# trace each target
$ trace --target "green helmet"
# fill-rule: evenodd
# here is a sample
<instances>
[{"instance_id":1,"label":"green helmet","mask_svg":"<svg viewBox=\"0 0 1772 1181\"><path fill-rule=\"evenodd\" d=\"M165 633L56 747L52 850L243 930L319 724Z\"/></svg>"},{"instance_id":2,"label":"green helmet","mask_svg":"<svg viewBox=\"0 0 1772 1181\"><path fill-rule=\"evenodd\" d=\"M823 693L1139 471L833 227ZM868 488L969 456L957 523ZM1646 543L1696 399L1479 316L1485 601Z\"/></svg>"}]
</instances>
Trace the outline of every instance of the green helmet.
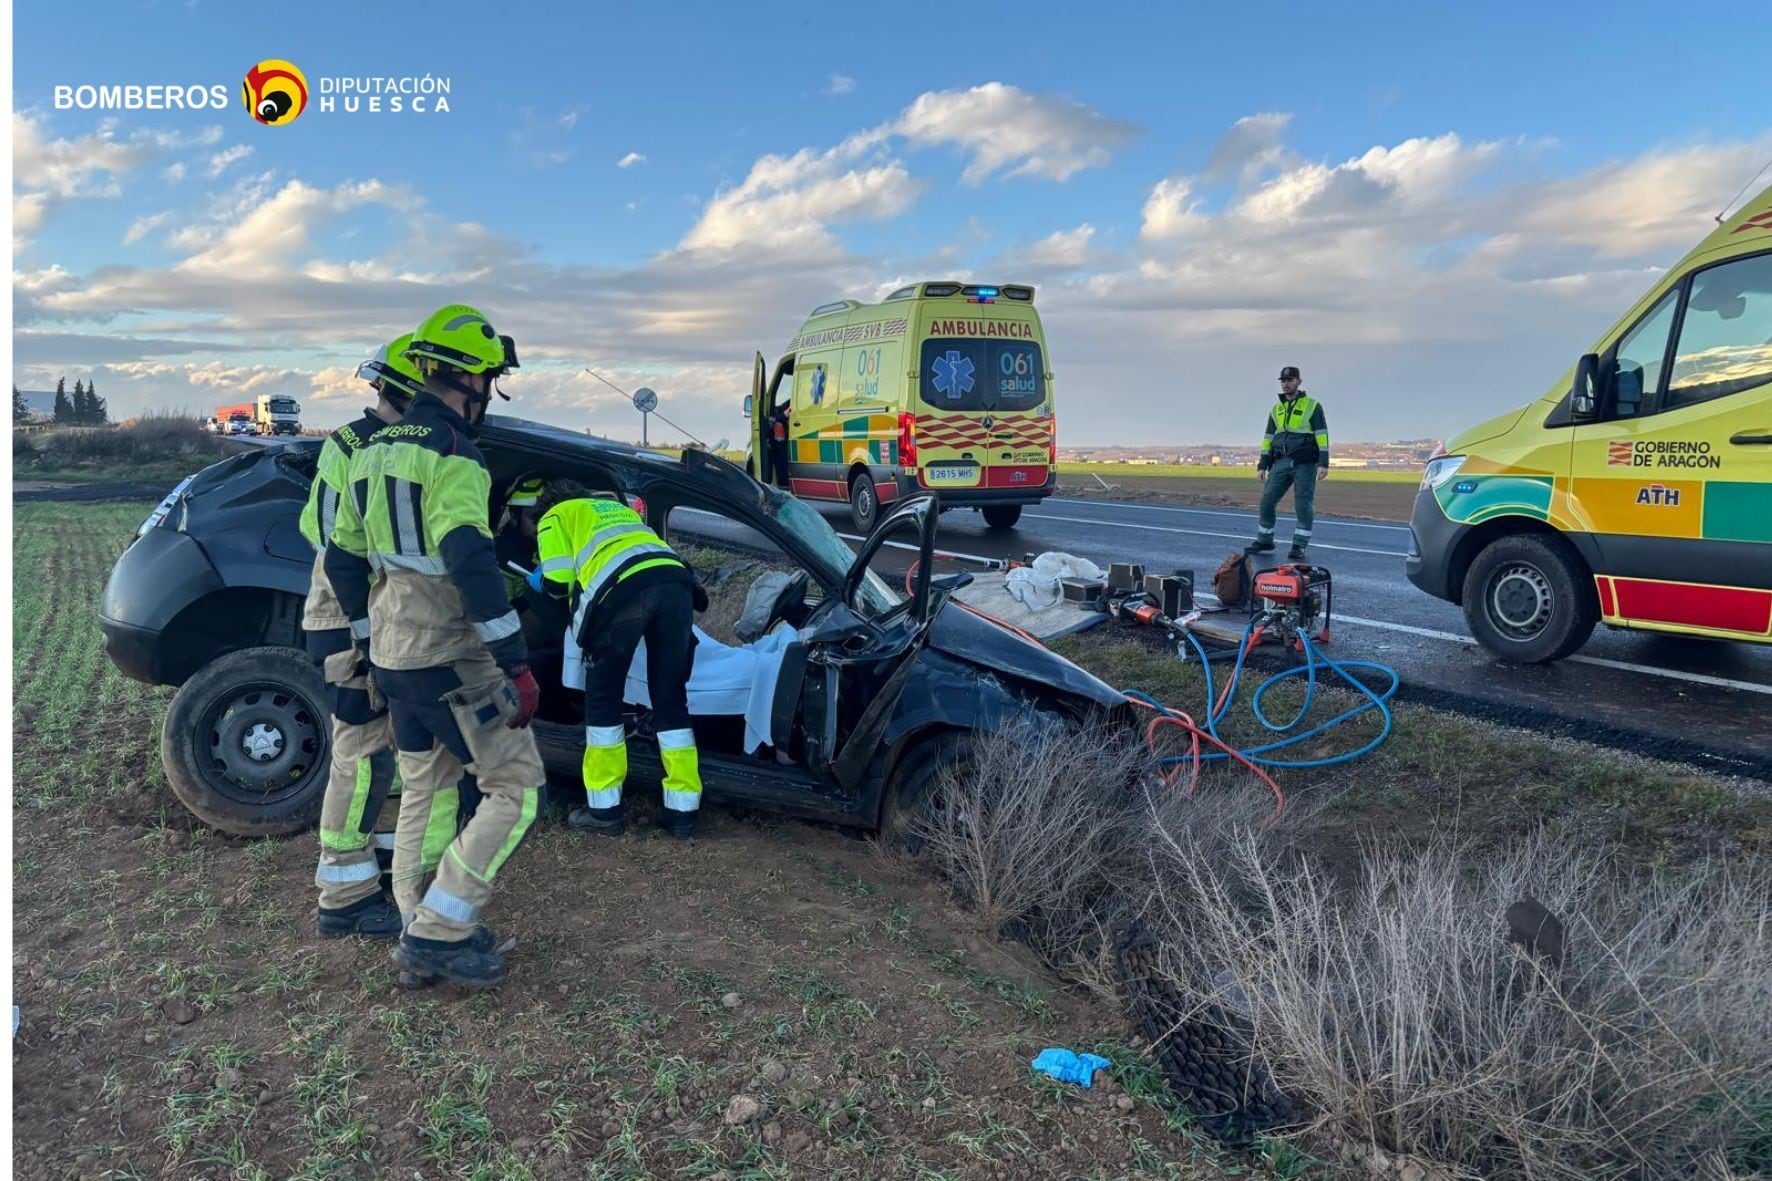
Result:
<instances>
[{"instance_id":1,"label":"green helmet","mask_svg":"<svg viewBox=\"0 0 1772 1181\"><path fill-rule=\"evenodd\" d=\"M506 504L510 508L532 508L538 505L547 488L546 482L539 476L526 473L512 482Z\"/></svg>"},{"instance_id":2,"label":"green helmet","mask_svg":"<svg viewBox=\"0 0 1772 1181\"><path fill-rule=\"evenodd\" d=\"M496 374L519 367L511 337L498 335L482 312L468 305L456 304L440 308L424 320L412 335L406 355L428 374L438 363L471 374L489 373Z\"/></svg>"},{"instance_id":3,"label":"green helmet","mask_svg":"<svg viewBox=\"0 0 1772 1181\"><path fill-rule=\"evenodd\" d=\"M415 365L405 355L412 339L411 334L403 334L381 347L374 357L358 366L357 376L371 383L381 395L404 414L413 398L423 390L423 378Z\"/></svg>"}]
</instances>

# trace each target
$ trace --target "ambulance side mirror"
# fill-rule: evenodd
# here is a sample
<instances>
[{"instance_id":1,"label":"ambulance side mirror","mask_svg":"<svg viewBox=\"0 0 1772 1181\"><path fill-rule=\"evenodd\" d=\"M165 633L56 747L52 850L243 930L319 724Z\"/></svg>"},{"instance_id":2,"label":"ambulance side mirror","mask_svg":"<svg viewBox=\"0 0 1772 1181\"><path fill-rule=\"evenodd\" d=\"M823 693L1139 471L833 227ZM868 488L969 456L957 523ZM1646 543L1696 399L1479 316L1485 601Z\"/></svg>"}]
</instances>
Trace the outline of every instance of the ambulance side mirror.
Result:
<instances>
[{"instance_id":1,"label":"ambulance side mirror","mask_svg":"<svg viewBox=\"0 0 1772 1181\"><path fill-rule=\"evenodd\" d=\"M753 415L754 395L748 394L744 396L742 413L744 417L749 418Z\"/></svg>"},{"instance_id":2,"label":"ambulance side mirror","mask_svg":"<svg viewBox=\"0 0 1772 1181\"><path fill-rule=\"evenodd\" d=\"M1577 422L1593 421L1599 417L1601 398L1600 360L1596 354L1590 353L1580 357L1576 365L1570 400L1570 417Z\"/></svg>"}]
</instances>

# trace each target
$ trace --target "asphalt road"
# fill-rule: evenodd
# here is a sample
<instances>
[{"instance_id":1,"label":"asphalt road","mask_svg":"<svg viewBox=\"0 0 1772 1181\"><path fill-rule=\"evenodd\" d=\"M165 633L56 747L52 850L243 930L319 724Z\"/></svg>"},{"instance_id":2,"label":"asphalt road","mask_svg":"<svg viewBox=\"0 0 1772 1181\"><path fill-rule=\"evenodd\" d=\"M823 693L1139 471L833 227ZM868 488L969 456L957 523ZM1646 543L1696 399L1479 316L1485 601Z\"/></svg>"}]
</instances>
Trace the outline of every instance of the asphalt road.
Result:
<instances>
[{"instance_id":1,"label":"asphalt road","mask_svg":"<svg viewBox=\"0 0 1772 1181\"><path fill-rule=\"evenodd\" d=\"M1403 697L1529 729L1568 735L1644 754L1690 762L1714 771L1772 779L1772 648L1599 628L1580 654L1552 666L1519 666L1495 660L1470 637L1460 609L1417 591L1403 575L1409 532L1404 525L1318 517L1310 556L1333 571L1335 617L1331 653L1386 662L1400 673ZM1150 573L1190 568L1203 585L1221 560L1253 538L1254 513L1242 510L1054 499L1026 511L1014 531L988 531L978 513L959 509L943 517L938 545L955 553L998 559L1057 549L1090 559L1105 568L1112 561L1142 562ZM740 531L698 513L694 532L738 540ZM827 519L853 544L859 543L845 510L829 505ZM1277 537L1283 554L1292 521L1282 516ZM906 555L893 554L883 564L901 570ZM963 561L948 561L941 569L977 569Z\"/></svg>"}]
</instances>

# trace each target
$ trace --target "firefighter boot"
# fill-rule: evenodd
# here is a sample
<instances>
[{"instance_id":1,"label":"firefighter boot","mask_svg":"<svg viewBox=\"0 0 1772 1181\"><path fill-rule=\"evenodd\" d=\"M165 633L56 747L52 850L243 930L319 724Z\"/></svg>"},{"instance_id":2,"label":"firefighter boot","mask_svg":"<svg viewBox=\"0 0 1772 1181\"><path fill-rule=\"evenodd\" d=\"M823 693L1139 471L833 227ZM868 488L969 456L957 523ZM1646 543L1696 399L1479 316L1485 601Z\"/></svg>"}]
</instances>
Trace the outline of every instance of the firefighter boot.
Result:
<instances>
[{"instance_id":1,"label":"firefighter boot","mask_svg":"<svg viewBox=\"0 0 1772 1181\"><path fill-rule=\"evenodd\" d=\"M1295 540L1289 548L1287 555L1288 560L1294 562L1300 562L1306 559L1306 550L1305 545Z\"/></svg>"},{"instance_id":2,"label":"firefighter boot","mask_svg":"<svg viewBox=\"0 0 1772 1181\"><path fill-rule=\"evenodd\" d=\"M1252 555L1270 553L1276 549L1274 539L1270 536L1260 537L1245 547L1245 553Z\"/></svg>"},{"instance_id":3,"label":"firefighter boot","mask_svg":"<svg viewBox=\"0 0 1772 1181\"><path fill-rule=\"evenodd\" d=\"M318 912L317 931L322 938L337 938L354 936L378 939L395 939L400 936L402 928L400 912L378 892L346 907L335 909L320 908Z\"/></svg>"},{"instance_id":4,"label":"firefighter boot","mask_svg":"<svg viewBox=\"0 0 1772 1181\"><path fill-rule=\"evenodd\" d=\"M398 983L403 989L416 990L433 986L441 982L437 975L413 972L404 967L402 947L397 941L390 949L390 955L400 970ZM497 946L498 936L489 928L481 924L466 941L467 947L476 952L489 953Z\"/></svg>"},{"instance_id":5,"label":"firefighter boot","mask_svg":"<svg viewBox=\"0 0 1772 1181\"><path fill-rule=\"evenodd\" d=\"M577 807L570 812L567 820L568 826L574 829L611 837L620 836L626 831L625 818L622 806L618 804L607 808Z\"/></svg>"},{"instance_id":6,"label":"firefighter boot","mask_svg":"<svg viewBox=\"0 0 1772 1181\"><path fill-rule=\"evenodd\" d=\"M501 985L506 973L505 959L491 946L476 946L479 930L465 939L453 942L420 938L405 934L399 945L399 962L402 968L401 983L408 987L417 987L440 981L449 981L469 989L488 989ZM408 974L414 979L412 984L407 983Z\"/></svg>"},{"instance_id":7,"label":"firefighter boot","mask_svg":"<svg viewBox=\"0 0 1772 1181\"><path fill-rule=\"evenodd\" d=\"M695 834L697 813L693 811L679 811L663 808L658 814L657 823L659 828L673 837L685 840L693 838Z\"/></svg>"}]
</instances>

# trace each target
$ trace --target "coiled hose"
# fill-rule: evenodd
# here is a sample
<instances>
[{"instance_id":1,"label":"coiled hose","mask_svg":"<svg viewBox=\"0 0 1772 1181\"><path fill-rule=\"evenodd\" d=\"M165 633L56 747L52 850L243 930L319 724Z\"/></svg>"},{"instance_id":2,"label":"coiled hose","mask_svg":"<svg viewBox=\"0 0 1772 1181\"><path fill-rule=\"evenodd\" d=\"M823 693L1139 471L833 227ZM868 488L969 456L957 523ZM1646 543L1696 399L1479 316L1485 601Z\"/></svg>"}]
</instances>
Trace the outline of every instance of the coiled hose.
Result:
<instances>
[{"instance_id":1,"label":"coiled hose","mask_svg":"<svg viewBox=\"0 0 1772 1181\"><path fill-rule=\"evenodd\" d=\"M1230 709L1249 654L1263 636L1259 620L1251 620L1237 648L1235 665L1215 698L1213 673L1208 653L1192 633L1185 637L1198 656L1205 675L1208 707L1204 729L1187 714L1170 708L1138 690L1122 690L1133 702L1157 712L1146 732L1147 745L1157 754L1159 730L1168 725L1190 734L1189 753L1158 756L1166 783L1175 784L1184 766L1191 771L1184 794L1193 794L1204 762L1231 758L1250 770L1275 796L1275 808L1267 823L1274 823L1284 814L1286 803L1283 791L1265 768L1317 768L1344 764L1372 752L1388 738L1394 723L1389 703L1401 683L1397 673L1387 665L1365 660L1339 661L1327 655L1302 632L1299 637L1306 663L1277 672L1256 687L1250 703L1256 719L1270 732L1287 736L1276 741L1244 749L1234 748L1219 735L1218 726ZM1376 708L1384 721L1378 734L1357 749L1332 756L1308 759L1275 758L1276 753L1317 737ZM1307 730L1292 733L1308 716L1315 698L1320 672L1333 672L1367 700ZM1294 717L1283 723L1272 721L1262 706L1266 693L1283 680L1303 675L1306 679L1305 697ZM1376 691L1352 674L1355 669L1373 671L1388 679L1388 684ZM1202 750L1208 744L1217 751Z\"/></svg>"}]
</instances>

